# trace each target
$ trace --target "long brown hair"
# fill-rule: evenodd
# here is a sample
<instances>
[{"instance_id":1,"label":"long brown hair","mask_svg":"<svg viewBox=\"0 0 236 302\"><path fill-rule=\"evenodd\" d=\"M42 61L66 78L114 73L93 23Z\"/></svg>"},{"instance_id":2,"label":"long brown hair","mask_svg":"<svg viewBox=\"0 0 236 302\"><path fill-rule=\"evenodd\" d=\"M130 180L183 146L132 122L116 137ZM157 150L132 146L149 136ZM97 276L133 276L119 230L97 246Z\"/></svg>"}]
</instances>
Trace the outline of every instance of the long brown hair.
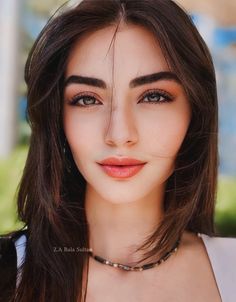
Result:
<instances>
[{"instance_id":1,"label":"long brown hair","mask_svg":"<svg viewBox=\"0 0 236 302\"><path fill-rule=\"evenodd\" d=\"M165 217L156 230L140 248L153 247L149 253L144 253L145 259L158 254L163 254L170 249L184 230L212 235L216 234L214 223L214 213L217 177L218 157L217 144L218 122L218 111L215 74L211 56L207 47L188 14L171 0L83 0L80 4L57 14L49 20L32 47L25 67L25 78L28 89L28 98L27 115L32 131L28 155L18 194L18 206L19 218L28 226L28 236L25 261L21 281L16 293L16 301L69 301L82 301L82 289L83 273L88 267L88 253L56 253L55 248L67 246L88 248L88 227L84 207L86 182L76 166L68 145L64 144L65 138L62 123L62 111L64 74L68 56L73 46L82 36L111 25L117 25L121 22L143 26L154 34L171 69L177 74L184 88L192 109L192 118L185 138L178 153L174 172L167 181L164 203Z\"/></svg>"}]
</instances>

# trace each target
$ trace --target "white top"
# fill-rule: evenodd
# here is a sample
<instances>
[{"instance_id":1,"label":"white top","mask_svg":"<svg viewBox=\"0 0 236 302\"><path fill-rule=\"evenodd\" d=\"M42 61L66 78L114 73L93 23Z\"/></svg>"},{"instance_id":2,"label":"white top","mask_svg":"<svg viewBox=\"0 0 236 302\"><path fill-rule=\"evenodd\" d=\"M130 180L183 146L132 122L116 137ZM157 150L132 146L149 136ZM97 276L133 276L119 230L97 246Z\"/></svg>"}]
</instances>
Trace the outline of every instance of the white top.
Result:
<instances>
[{"instance_id":1,"label":"white top","mask_svg":"<svg viewBox=\"0 0 236 302\"><path fill-rule=\"evenodd\" d=\"M215 277L216 282L219 290L222 302L236 302L236 238L224 237L211 237L205 234L198 233L198 236L201 237L206 248L211 264ZM16 240L15 244L17 253L17 269L24 262L25 254L26 235L22 235ZM17 285L18 285L21 272L20 269L17 275Z\"/></svg>"},{"instance_id":2,"label":"white top","mask_svg":"<svg viewBox=\"0 0 236 302\"><path fill-rule=\"evenodd\" d=\"M15 242L16 249L17 255L17 276L16 285L18 286L20 279L21 274L21 270L20 265L22 265L25 259L25 249L26 239L27 239L25 235L23 233Z\"/></svg>"},{"instance_id":3,"label":"white top","mask_svg":"<svg viewBox=\"0 0 236 302\"><path fill-rule=\"evenodd\" d=\"M216 281L220 294L222 302L236 302L236 238L224 237L211 237L205 234L197 234L202 238L206 248L214 273Z\"/></svg>"}]
</instances>

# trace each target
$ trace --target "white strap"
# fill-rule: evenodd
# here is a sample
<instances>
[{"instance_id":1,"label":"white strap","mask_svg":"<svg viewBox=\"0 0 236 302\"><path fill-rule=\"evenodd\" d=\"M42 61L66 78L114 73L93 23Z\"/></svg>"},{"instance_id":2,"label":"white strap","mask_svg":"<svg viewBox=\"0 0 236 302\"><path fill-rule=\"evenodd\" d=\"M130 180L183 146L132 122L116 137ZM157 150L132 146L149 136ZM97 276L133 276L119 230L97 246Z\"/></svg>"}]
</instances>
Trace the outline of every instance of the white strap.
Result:
<instances>
[{"instance_id":1,"label":"white strap","mask_svg":"<svg viewBox=\"0 0 236 302\"><path fill-rule=\"evenodd\" d=\"M226 237L211 237L205 234L200 234L201 239L202 238L207 250L208 255L214 272L220 294L221 296L222 302L235 302L236 296L236 238Z\"/></svg>"},{"instance_id":2,"label":"white strap","mask_svg":"<svg viewBox=\"0 0 236 302\"><path fill-rule=\"evenodd\" d=\"M25 249L26 241L26 237L24 234L20 236L15 242L16 251L17 255L17 287L20 281L21 275L21 268L20 266L24 263L25 257Z\"/></svg>"}]
</instances>

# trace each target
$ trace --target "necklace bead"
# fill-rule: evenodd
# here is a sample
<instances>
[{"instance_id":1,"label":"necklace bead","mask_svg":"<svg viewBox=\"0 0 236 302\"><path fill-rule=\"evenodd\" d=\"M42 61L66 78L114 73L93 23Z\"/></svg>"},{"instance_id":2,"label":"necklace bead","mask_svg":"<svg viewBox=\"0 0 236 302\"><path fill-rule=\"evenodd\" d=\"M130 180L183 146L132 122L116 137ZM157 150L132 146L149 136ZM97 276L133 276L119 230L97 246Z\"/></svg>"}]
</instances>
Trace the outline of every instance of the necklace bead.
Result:
<instances>
[{"instance_id":1,"label":"necklace bead","mask_svg":"<svg viewBox=\"0 0 236 302\"><path fill-rule=\"evenodd\" d=\"M103 264L109 265L126 271L141 271L155 267L166 261L170 256L176 252L177 252L180 242L180 238L179 238L172 249L168 252L161 258L158 261L146 264L142 266L135 266L133 267L131 266L118 263L114 263L99 256L95 255L94 255L92 251L89 251L89 255L97 261Z\"/></svg>"}]
</instances>

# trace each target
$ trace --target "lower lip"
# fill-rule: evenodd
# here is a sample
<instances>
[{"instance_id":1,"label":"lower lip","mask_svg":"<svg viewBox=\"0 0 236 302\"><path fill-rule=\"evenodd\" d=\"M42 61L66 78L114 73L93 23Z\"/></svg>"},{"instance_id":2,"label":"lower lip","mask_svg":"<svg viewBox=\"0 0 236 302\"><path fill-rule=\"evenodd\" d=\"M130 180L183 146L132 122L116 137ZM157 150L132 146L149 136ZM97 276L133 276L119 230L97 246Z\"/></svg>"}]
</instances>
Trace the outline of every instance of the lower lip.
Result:
<instances>
[{"instance_id":1,"label":"lower lip","mask_svg":"<svg viewBox=\"0 0 236 302\"><path fill-rule=\"evenodd\" d=\"M126 165L124 166L100 165L103 170L110 176L116 178L126 178L134 176L136 174L144 167L145 163L144 164L134 165L129 165L131 166Z\"/></svg>"}]
</instances>

